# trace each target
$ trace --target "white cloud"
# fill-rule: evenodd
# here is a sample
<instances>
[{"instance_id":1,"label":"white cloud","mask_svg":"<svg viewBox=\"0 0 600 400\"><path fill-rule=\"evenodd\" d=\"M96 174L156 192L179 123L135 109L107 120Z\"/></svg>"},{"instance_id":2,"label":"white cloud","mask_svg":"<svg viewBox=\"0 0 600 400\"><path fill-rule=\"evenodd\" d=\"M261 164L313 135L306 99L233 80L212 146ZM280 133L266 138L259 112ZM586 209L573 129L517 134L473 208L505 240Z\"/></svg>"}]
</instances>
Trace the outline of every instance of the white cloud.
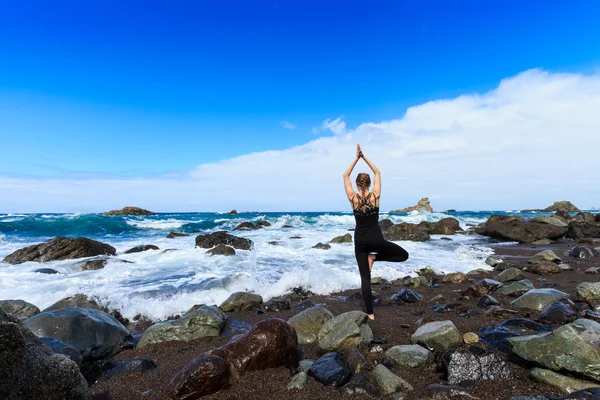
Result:
<instances>
[{"instance_id":1,"label":"white cloud","mask_svg":"<svg viewBox=\"0 0 600 400\"><path fill-rule=\"evenodd\" d=\"M281 124L281 126L285 129L293 130L297 128L295 125L287 121L282 121Z\"/></svg>"},{"instance_id":2,"label":"white cloud","mask_svg":"<svg viewBox=\"0 0 600 400\"><path fill-rule=\"evenodd\" d=\"M435 209L511 209L547 206L556 200L569 199L582 208L600 205L600 185L595 184L599 168L597 136L600 128L600 74L591 75L550 73L542 70L530 70L502 81L497 88L482 94L468 94L452 99L433 101L407 109L405 115L391 121L363 123L354 129L348 129L342 118L326 121L320 126L333 134L290 149L249 154L215 163L199 165L183 179L125 179L52 180L0 177L0 212L99 211L133 204L160 211L226 211L233 208L267 211L322 210L347 210L348 203L344 196L342 173L354 157L356 142L360 143L365 153L382 171L383 190L382 210L414 204L421 196L429 196ZM368 167L361 162L353 173L368 171Z\"/></svg>"}]
</instances>

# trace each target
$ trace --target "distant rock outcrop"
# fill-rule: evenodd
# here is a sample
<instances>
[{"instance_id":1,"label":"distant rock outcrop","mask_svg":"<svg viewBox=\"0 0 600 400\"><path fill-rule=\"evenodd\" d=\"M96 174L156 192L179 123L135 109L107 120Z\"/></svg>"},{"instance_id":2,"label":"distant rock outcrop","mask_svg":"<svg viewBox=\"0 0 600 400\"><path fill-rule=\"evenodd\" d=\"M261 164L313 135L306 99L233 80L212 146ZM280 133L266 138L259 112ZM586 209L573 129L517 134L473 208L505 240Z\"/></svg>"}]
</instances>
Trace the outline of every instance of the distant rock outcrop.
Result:
<instances>
[{"instance_id":1,"label":"distant rock outcrop","mask_svg":"<svg viewBox=\"0 0 600 400\"><path fill-rule=\"evenodd\" d=\"M144 209L137 207L133 207L129 206L119 210L113 210L106 212L103 213L104 216L121 215L119 216L127 215L148 216L157 215L154 212Z\"/></svg>"},{"instance_id":2,"label":"distant rock outcrop","mask_svg":"<svg viewBox=\"0 0 600 400\"><path fill-rule=\"evenodd\" d=\"M391 210L388 212L393 213L403 213L415 211L422 212L422 211L433 212L430 202L427 196L418 201L417 205L402 209L395 210Z\"/></svg>"},{"instance_id":3,"label":"distant rock outcrop","mask_svg":"<svg viewBox=\"0 0 600 400\"><path fill-rule=\"evenodd\" d=\"M522 212L560 212L562 213L567 212L572 212L579 213L580 209L578 208L569 201L555 201L553 205L550 206L543 209L530 209L522 210Z\"/></svg>"}]
</instances>

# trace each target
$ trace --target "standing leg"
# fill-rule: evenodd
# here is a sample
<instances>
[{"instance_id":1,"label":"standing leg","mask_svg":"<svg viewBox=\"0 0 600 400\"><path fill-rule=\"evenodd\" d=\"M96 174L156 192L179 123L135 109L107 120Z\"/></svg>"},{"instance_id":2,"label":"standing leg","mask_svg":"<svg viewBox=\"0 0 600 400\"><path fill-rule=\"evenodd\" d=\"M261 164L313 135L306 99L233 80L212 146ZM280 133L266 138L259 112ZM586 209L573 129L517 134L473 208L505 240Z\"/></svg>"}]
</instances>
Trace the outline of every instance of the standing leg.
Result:
<instances>
[{"instance_id":1,"label":"standing leg","mask_svg":"<svg viewBox=\"0 0 600 400\"><path fill-rule=\"evenodd\" d=\"M401 262L406 261L409 256L408 252L400 246L391 242L387 241L383 241L377 247L376 261Z\"/></svg>"},{"instance_id":2,"label":"standing leg","mask_svg":"<svg viewBox=\"0 0 600 400\"><path fill-rule=\"evenodd\" d=\"M367 313L371 319L374 319L373 314L373 303L371 287L371 274L369 270L368 259L369 253L365 252L360 252L355 249L355 254L358 265L361 278L361 290Z\"/></svg>"}]
</instances>

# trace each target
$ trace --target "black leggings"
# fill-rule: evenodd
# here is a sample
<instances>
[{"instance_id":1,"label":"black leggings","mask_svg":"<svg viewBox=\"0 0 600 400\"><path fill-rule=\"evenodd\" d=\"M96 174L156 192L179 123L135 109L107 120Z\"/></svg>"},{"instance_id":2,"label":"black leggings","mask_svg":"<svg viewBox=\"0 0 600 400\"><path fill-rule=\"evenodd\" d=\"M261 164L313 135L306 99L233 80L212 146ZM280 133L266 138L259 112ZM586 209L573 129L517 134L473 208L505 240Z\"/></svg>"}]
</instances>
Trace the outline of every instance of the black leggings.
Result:
<instances>
[{"instance_id":1,"label":"black leggings","mask_svg":"<svg viewBox=\"0 0 600 400\"><path fill-rule=\"evenodd\" d=\"M409 256L408 252L400 246L388 241L383 240L375 243L355 243L355 254L357 261L361 278L361 286L362 294L366 309L367 314L373 314L373 303L371 287L371 273L368 264L368 257L370 253L376 253L376 261L401 262L406 261Z\"/></svg>"}]
</instances>

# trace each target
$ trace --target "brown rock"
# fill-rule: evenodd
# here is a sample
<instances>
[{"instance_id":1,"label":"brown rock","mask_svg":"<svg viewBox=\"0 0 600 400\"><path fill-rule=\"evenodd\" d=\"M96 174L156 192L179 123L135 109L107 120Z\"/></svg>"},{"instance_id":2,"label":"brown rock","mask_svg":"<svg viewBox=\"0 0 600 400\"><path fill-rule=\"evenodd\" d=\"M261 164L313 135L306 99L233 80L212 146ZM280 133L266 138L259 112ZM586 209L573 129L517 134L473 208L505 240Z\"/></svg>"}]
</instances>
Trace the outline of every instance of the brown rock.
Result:
<instances>
[{"instance_id":1,"label":"brown rock","mask_svg":"<svg viewBox=\"0 0 600 400\"><path fill-rule=\"evenodd\" d=\"M489 293L489 290L484 286L480 284L476 284L460 292L464 296L471 296L479 298Z\"/></svg>"},{"instance_id":2,"label":"brown rock","mask_svg":"<svg viewBox=\"0 0 600 400\"><path fill-rule=\"evenodd\" d=\"M427 196L418 201L417 205L405 208L404 209L392 210L388 211L391 213L405 213L414 211L418 211L420 212L422 211L433 212L430 202Z\"/></svg>"},{"instance_id":3,"label":"brown rock","mask_svg":"<svg viewBox=\"0 0 600 400\"><path fill-rule=\"evenodd\" d=\"M560 267L554 263L548 261L544 261L538 264L537 264L530 269L532 273L538 274L540 275L556 273L560 273L561 271Z\"/></svg>"},{"instance_id":4,"label":"brown rock","mask_svg":"<svg viewBox=\"0 0 600 400\"><path fill-rule=\"evenodd\" d=\"M137 207L133 207L129 206L119 210L113 210L106 212L103 213L104 216L121 215L119 216L127 215L150 216L155 215L157 214L148 210Z\"/></svg>"},{"instance_id":5,"label":"brown rock","mask_svg":"<svg viewBox=\"0 0 600 400\"><path fill-rule=\"evenodd\" d=\"M73 259L103 255L115 255L116 251L115 248L107 244L96 241L83 237L73 238L57 237L46 242L20 249L6 256L3 261L10 264L20 264L29 261L44 262L69 259Z\"/></svg>"},{"instance_id":6,"label":"brown rock","mask_svg":"<svg viewBox=\"0 0 600 400\"><path fill-rule=\"evenodd\" d=\"M386 240L398 241L399 240L422 241L427 241L431 239L427 230L423 225L418 225L404 222L402 223L394 225L382 233Z\"/></svg>"},{"instance_id":7,"label":"brown rock","mask_svg":"<svg viewBox=\"0 0 600 400\"><path fill-rule=\"evenodd\" d=\"M468 277L463 273L459 272L453 272L455 273L451 273L447 274L444 278L444 282L445 281L457 284L459 283L463 283L468 281Z\"/></svg>"}]
</instances>

